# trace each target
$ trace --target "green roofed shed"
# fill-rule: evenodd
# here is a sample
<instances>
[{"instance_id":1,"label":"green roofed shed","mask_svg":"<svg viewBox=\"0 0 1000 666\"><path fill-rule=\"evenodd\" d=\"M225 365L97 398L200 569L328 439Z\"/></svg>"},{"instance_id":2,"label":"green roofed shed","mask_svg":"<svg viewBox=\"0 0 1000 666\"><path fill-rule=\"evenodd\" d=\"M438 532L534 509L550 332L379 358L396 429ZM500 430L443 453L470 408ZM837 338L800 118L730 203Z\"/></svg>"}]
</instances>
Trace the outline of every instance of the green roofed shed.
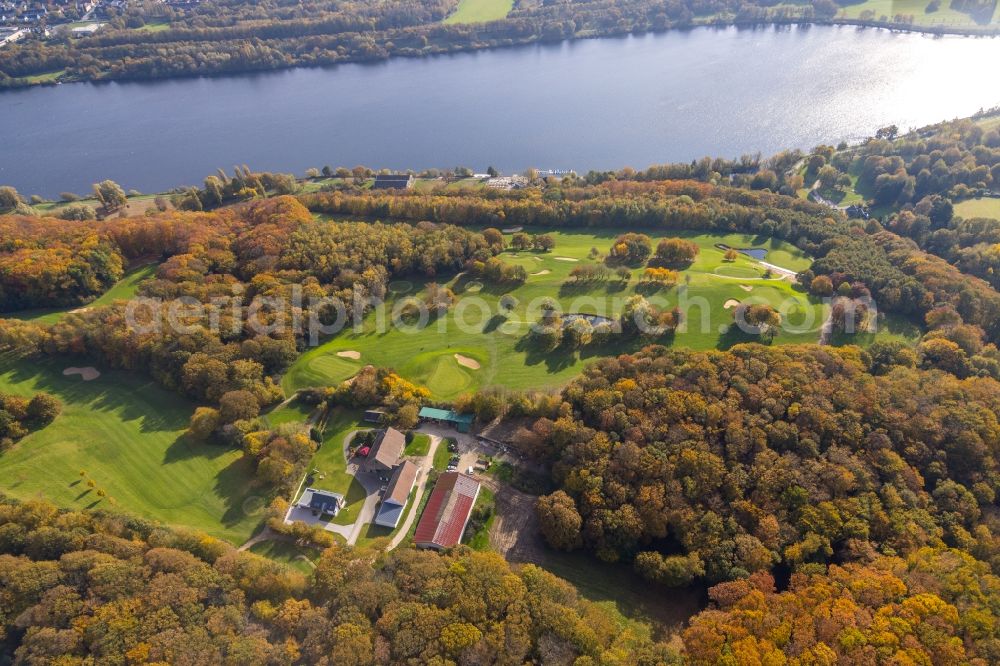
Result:
<instances>
[{"instance_id":1,"label":"green roofed shed","mask_svg":"<svg viewBox=\"0 0 1000 666\"><path fill-rule=\"evenodd\" d=\"M459 432L469 432L474 418L473 414L460 414L452 410L448 410L430 407L422 407L418 413L419 419L452 424Z\"/></svg>"}]
</instances>

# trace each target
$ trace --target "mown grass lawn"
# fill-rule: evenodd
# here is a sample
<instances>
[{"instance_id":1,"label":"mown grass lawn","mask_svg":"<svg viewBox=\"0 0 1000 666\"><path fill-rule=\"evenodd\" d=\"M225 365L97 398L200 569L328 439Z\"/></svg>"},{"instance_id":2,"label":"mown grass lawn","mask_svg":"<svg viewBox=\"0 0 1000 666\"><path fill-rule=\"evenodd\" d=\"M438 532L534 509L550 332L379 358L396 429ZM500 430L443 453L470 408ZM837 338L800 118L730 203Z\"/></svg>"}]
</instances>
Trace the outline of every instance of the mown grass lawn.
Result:
<instances>
[{"instance_id":1,"label":"mown grass lawn","mask_svg":"<svg viewBox=\"0 0 1000 666\"><path fill-rule=\"evenodd\" d=\"M513 7L513 0L461 0L455 12L450 15L443 21L447 24L478 23L504 19Z\"/></svg>"},{"instance_id":2,"label":"mown grass lawn","mask_svg":"<svg viewBox=\"0 0 1000 666\"><path fill-rule=\"evenodd\" d=\"M22 500L42 497L62 507L77 509L102 508L154 519L170 525L191 527L235 544L243 543L257 528L268 499L254 489L252 464L239 451L219 445L194 442L184 435L194 405L137 374L119 371L106 371L97 379L86 383L78 376L63 377L62 369L75 363L16 358L0 355L0 391L29 397L42 390L54 395L64 404L62 413L51 425L22 439L0 457L0 492ZM90 489L80 474L81 470L97 484ZM108 495L100 499L95 490L102 489Z\"/></svg>"},{"instance_id":3,"label":"mown grass lawn","mask_svg":"<svg viewBox=\"0 0 1000 666\"><path fill-rule=\"evenodd\" d=\"M344 456L343 447L345 437L354 430L367 429L371 426L363 421L361 411L338 407L330 415L323 434L323 441L309 465L306 486L338 493L344 495L346 504L333 521L337 524L349 524L354 522L366 497L363 486L351 475L346 472L347 462Z\"/></svg>"},{"instance_id":4,"label":"mown grass lawn","mask_svg":"<svg viewBox=\"0 0 1000 666\"><path fill-rule=\"evenodd\" d=\"M131 269L114 285L106 292L90 303L83 307L98 307L112 304L118 300L128 300L134 298L142 281L155 275L158 264L150 263ZM29 310L2 315L7 318L31 321L43 324L50 324L58 322L65 314L80 306L75 306L69 308Z\"/></svg>"},{"instance_id":5,"label":"mown grass lawn","mask_svg":"<svg viewBox=\"0 0 1000 666\"><path fill-rule=\"evenodd\" d=\"M296 397L286 404L278 407L267 413L264 417L269 425L273 428L288 423L306 423L315 410L314 406L305 404L302 400Z\"/></svg>"},{"instance_id":6,"label":"mown grass lawn","mask_svg":"<svg viewBox=\"0 0 1000 666\"><path fill-rule=\"evenodd\" d=\"M578 374L586 363L598 358L634 351L651 342L647 339L617 339L604 346L573 350L540 351L527 338L528 326L538 320L542 298L555 297L564 311L618 317L627 298L637 292L642 267L633 268L633 277L625 284L613 276L607 281L581 287L568 283L569 273L576 266L602 262L591 256L592 247L602 254L609 250L617 231L551 231L557 243L553 252L506 252L501 255L506 262L523 266L529 275L526 283L510 288L468 280L462 275L440 279L458 295L458 303L444 315L419 327L391 326L392 309L408 298L423 298L427 283L418 280L392 282L383 316L386 326L379 326L379 314L370 314L358 328L350 327L300 357L282 379L286 394L308 386L335 386L368 364L392 368L406 378L428 387L434 397L445 401L486 386L498 385L516 389L558 388ZM700 244L699 258L684 272L679 287L646 294L654 304L667 309L679 304L687 313L687 328L660 342L695 349L725 348L750 339L730 332L732 309L724 306L729 301L752 300L778 306L796 330L780 332L774 343L816 342L824 316L824 305L785 280L765 278L765 267L743 254L733 263L725 262L718 243L741 248L754 247L768 250L766 262L798 272L812 263L796 248L782 241L743 234L699 234L661 231L652 234L654 243L665 236L683 236ZM507 317L500 315L499 300L506 292L519 301ZM456 355L472 359L481 366L476 370L460 363ZM359 352L358 360L337 354Z\"/></svg>"},{"instance_id":7,"label":"mown grass lawn","mask_svg":"<svg viewBox=\"0 0 1000 666\"><path fill-rule=\"evenodd\" d=\"M421 457L426 456L430 448L430 436L425 433L415 433L411 442L405 446L404 456L415 457Z\"/></svg>"}]
</instances>

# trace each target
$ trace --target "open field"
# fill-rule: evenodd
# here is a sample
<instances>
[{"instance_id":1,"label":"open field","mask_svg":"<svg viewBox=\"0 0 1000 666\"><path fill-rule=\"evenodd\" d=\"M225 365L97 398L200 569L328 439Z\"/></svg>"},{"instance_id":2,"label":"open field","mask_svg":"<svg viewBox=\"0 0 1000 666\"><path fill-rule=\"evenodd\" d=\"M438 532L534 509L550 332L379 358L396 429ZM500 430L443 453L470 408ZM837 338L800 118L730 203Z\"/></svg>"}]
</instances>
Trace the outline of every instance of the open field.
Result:
<instances>
[{"instance_id":1,"label":"open field","mask_svg":"<svg viewBox=\"0 0 1000 666\"><path fill-rule=\"evenodd\" d=\"M67 508L107 508L198 530L239 545L258 527L267 498L255 496L252 486L253 470L240 451L217 445L194 443L183 434L195 406L134 373L106 370L95 381L83 382L78 376L64 377L61 370L69 363L20 359L0 356L0 391L26 396L45 390L63 401L63 413L48 427L25 438L0 457L1 491L21 500L42 497ZM89 488L80 472L96 482L96 488ZM97 497L97 488L107 492L106 498Z\"/></svg>"},{"instance_id":2,"label":"open field","mask_svg":"<svg viewBox=\"0 0 1000 666\"><path fill-rule=\"evenodd\" d=\"M540 560L536 565L571 583L583 597L601 606L615 616L621 627L648 631L652 628L662 635L668 635L676 631L692 616L704 608L708 601L705 589L696 586L674 589L656 586L643 579L626 564L601 562L590 554L582 552L565 553L545 548Z\"/></svg>"},{"instance_id":3,"label":"open field","mask_svg":"<svg viewBox=\"0 0 1000 666\"><path fill-rule=\"evenodd\" d=\"M471 23L479 23L502 19L506 17L513 7L513 0L461 0L456 11L445 19L444 23L448 24Z\"/></svg>"},{"instance_id":4,"label":"open field","mask_svg":"<svg viewBox=\"0 0 1000 666\"><path fill-rule=\"evenodd\" d=\"M134 268L126 273L121 280L114 285L106 292L90 303L82 307L96 307L109 305L118 300L127 300L135 297L139 285L142 281L155 275L158 264L152 263ZM7 318L29 321L45 324L57 323L66 313L76 310L77 306L72 308L30 310L0 315Z\"/></svg>"},{"instance_id":5,"label":"open field","mask_svg":"<svg viewBox=\"0 0 1000 666\"><path fill-rule=\"evenodd\" d=\"M311 574L314 568L314 563L318 558L320 553L315 549L300 546L287 541L270 540L256 543L248 549L252 552L291 567L305 574Z\"/></svg>"},{"instance_id":6,"label":"open field","mask_svg":"<svg viewBox=\"0 0 1000 666\"><path fill-rule=\"evenodd\" d=\"M1000 220L1000 198L978 198L965 200L954 205L954 214L967 219L972 218L988 218Z\"/></svg>"},{"instance_id":7,"label":"open field","mask_svg":"<svg viewBox=\"0 0 1000 666\"><path fill-rule=\"evenodd\" d=\"M509 263L522 265L529 275L526 282L513 288L471 281L460 275L441 280L460 298L450 311L421 328L391 326L392 308L411 298L423 299L426 283L402 281L392 283L384 314L385 326L378 326L378 314L370 314L358 328L348 328L321 345L303 354L282 378L286 394L307 386L337 385L368 364L393 368L406 378L428 387L436 398L448 400L486 386L501 385L517 389L559 387L578 374L587 361L640 349L650 340L615 340L601 347L574 351L561 347L553 352L536 350L527 339L528 326L539 318L539 305L546 296L557 299L563 311L617 317L627 298L637 292L642 267L632 268L632 278L626 284L613 275L609 280L585 285L566 283L573 267L602 262L590 257L592 247L606 253L617 233L613 231L551 231L557 242L554 250L547 253L507 251L500 256ZM645 294L655 305L666 308L680 305L687 313L689 325L664 343L697 349L725 348L750 338L728 331L733 311L722 306L729 300L765 302L784 309L787 319L802 332L781 332L774 342L816 342L825 307L785 279L765 279L763 266L742 254L734 263L725 262L716 242L736 247L758 247L768 249L767 262L796 271L809 267L810 260L794 247L780 241L741 234L657 233L653 243L666 235L681 235L698 243L702 252L683 274L680 287ZM499 299L508 292L518 303L506 318L500 314ZM479 363L479 370L459 363L456 354ZM337 354L346 351L361 352L357 360Z\"/></svg>"},{"instance_id":8,"label":"open field","mask_svg":"<svg viewBox=\"0 0 1000 666\"><path fill-rule=\"evenodd\" d=\"M837 16L848 18L860 18L863 12L872 11L874 20L883 20L883 16L890 21L896 16L911 16L914 25L925 26L960 27L964 26L973 27L1000 23L1000 14L996 3L984 4L981 10L972 13L962 10L962 6L970 6L974 3L962 3L951 0L941 0L937 9L930 12L931 0L867 0L867 1L844 6Z\"/></svg>"},{"instance_id":9,"label":"open field","mask_svg":"<svg viewBox=\"0 0 1000 666\"><path fill-rule=\"evenodd\" d=\"M900 315L882 313L879 318L875 332L859 332L853 335L847 336L835 334L831 337L830 344L834 346L857 345L866 348L877 342L901 342L911 347L916 345L921 339L923 332L917 324Z\"/></svg>"}]
</instances>

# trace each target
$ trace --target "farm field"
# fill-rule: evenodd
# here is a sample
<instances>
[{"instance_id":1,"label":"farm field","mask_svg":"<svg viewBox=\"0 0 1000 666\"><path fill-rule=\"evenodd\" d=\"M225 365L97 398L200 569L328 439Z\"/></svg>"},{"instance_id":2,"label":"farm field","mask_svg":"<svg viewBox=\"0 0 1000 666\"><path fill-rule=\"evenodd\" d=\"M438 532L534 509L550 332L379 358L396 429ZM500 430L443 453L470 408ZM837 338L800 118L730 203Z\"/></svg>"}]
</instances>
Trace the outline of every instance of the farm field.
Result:
<instances>
[{"instance_id":1,"label":"farm field","mask_svg":"<svg viewBox=\"0 0 1000 666\"><path fill-rule=\"evenodd\" d=\"M96 307L109 305L118 300L127 300L135 297L139 285L142 281L155 275L158 264L150 263L128 270L123 278L114 285L106 292L90 303L81 307ZM4 317L46 324L57 323L65 314L79 308L70 308L33 310L4 314Z\"/></svg>"},{"instance_id":2,"label":"farm field","mask_svg":"<svg viewBox=\"0 0 1000 666\"><path fill-rule=\"evenodd\" d=\"M105 372L96 380L85 382L78 376L63 376L62 370L67 363L20 359L0 356L0 391L27 396L46 390L63 402L63 413L49 426L20 440L13 448L0 455L0 476L5 494L24 500L41 497L67 508L107 508L178 526L190 527L235 544L244 542L259 525L267 498L255 496L252 486L253 471L239 450L193 442L184 435L194 404L158 387L140 375L118 371ZM97 484L91 489L84 481L81 470ZM105 490L105 498L97 497L97 489Z\"/></svg>"},{"instance_id":3,"label":"farm field","mask_svg":"<svg viewBox=\"0 0 1000 666\"><path fill-rule=\"evenodd\" d=\"M445 19L444 23L449 24L472 23L479 23L502 19L510 12L513 6L513 0L461 0L456 11Z\"/></svg>"},{"instance_id":4,"label":"farm field","mask_svg":"<svg viewBox=\"0 0 1000 666\"><path fill-rule=\"evenodd\" d=\"M1000 198L978 198L974 199L968 199L955 204L954 209L954 214L967 219L972 218L988 218L1000 220Z\"/></svg>"},{"instance_id":5,"label":"farm field","mask_svg":"<svg viewBox=\"0 0 1000 666\"><path fill-rule=\"evenodd\" d=\"M425 296L427 283L400 281L391 283L382 326L377 313L368 315L358 328L349 327L299 358L282 379L286 395L306 386L337 385L368 364L392 368L404 377L428 387L435 398L446 400L486 386L500 385L516 389L559 387L576 375L589 360L633 351L651 342L647 340L616 340L604 346L574 351L561 347L552 353L533 348L526 336L530 324L538 320L542 300L548 296L557 300L563 313L579 313L617 317L628 297L636 293L642 268L634 268L627 284L612 275L609 280L588 285L566 284L573 267L602 261L591 257L592 247L605 254L618 233L614 231L551 231L556 241L555 249L547 253L507 251L500 256L508 263L523 265L529 276L526 282L511 289L467 279L461 274L442 280L459 298L450 311L421 328L390 326L392 310L406 299ZM654 243L666 235L683 236L697 242L702 250L693 264L683 273L680 287L645 294L653 304L666 309L678 305L687 312L687 329L662 342L695 349L725 348L750 339L728 331L734 301L765 302L780 308L799 332L780 332L774 343L816 342L824 315L824 306L785 279L764 279L765 267L743 254L733 263L723 262L724 252L714 244L768 249L767 262L796 272L810 266L810 260L794 247L780 241L741 234L659 233L653 236ZM518 301L508 318L500 315L499 298L508 293Z\"/></svg>"}]
</instances>

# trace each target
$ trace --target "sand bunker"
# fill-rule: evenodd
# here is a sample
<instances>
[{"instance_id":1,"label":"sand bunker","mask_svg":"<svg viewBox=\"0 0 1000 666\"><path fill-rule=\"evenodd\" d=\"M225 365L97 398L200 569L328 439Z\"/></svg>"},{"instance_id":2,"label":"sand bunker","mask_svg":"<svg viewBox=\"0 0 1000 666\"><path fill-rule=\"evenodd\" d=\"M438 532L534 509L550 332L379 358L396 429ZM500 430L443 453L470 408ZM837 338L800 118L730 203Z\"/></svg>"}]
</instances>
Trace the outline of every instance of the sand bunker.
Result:
<instances>
[{"instance_id":1,"label":"sand bunker","mask_svg":"<svg viewBox=\"0 0 1000 666\"><path fill-rule=\"evenodd\" d=\"M474 359L464 356L460 354L456 353L454 357L459 364L465 367L476 370L480 369L481 367L480 363Z\"/></svg>"},{"instance_id":2,"label":"sand bunker","mask_svg":"<svg viewBox=\"0 0 1000 666\"><path fill-rule=\"evenodd\" d=\"M359 351L349 350L341 351L336 353L336 356L350 359L357 360L361 359L361 355Z\"/></svg>"},{"instance_id":3,"label":"sand bunker","mask_svg":"<svg viewBox=\"0 0 1000 666\"><path fill-rule=\"evenodd\" d=\"M733 299L728 299L724 304L724 309L729 309L737 307L740 305L740 301Z\"/></svg>"},{"instance_id":4,"label":"sand bunker","mask_svg":"<svg viewBox=\"0 0 1000 666\"><path fill-rule=\"evenodd\" d=\"M532 276L540 276L547 275L551 273L551 271L547 269L543 269L543 270L529 274Z\"/></svg>"},{"instance_id":5,"label":"sand bunker","mask_svg":"<svg viewBox=\"0 0 1000 666\"><path fill-rule=\"evenodd\" d=\"M739 287L745 291L748 292L752 291L753 287L752 286L740 284Z\"/></svg>"},{"instance_id":6,"label":"sand bunker","mask_svg":"<svg viewBox=\"0 0 1000 666\"><path fill-rule=\"evenodd\" d=\"M92 310L92 308L88 306L84 306L86 307L82 307L74 309L69 311L69 314L78 314L87 312L91 310Z\"/></svg>"},{"instance_id":7,"label":"sand bunker","mask_svg":"<svg viewBox=\"0 0 1000 666\"><path fill-rule=\"evenodd\" d=\"M557 256L559 257L554 257L555 260L569 262L577 262L580 260L576 258L566 257Z\"/></svg>"},{"instance_id":8,"label":"sand bunker","mask_svg":"<svg viewBox=\"0 0 1000 666\"><path fill-rule=\"evenodd\" d=\"M535 256L531 257L531 258L533 261L540 262L542 261L542 258Z\"/></svg>"},{"instance_id":9,"label":"sand bunker","mask_svg":"<svg viewBox=\"0 0 1000 666\"><path fill-rule=\"evenodd\" d=\"M83 381L91 381L97 379L101 373L93 367L89 366L87 367L68 367L63 372L64 376L80 375Z\"/></svg>"}]
</instances>

